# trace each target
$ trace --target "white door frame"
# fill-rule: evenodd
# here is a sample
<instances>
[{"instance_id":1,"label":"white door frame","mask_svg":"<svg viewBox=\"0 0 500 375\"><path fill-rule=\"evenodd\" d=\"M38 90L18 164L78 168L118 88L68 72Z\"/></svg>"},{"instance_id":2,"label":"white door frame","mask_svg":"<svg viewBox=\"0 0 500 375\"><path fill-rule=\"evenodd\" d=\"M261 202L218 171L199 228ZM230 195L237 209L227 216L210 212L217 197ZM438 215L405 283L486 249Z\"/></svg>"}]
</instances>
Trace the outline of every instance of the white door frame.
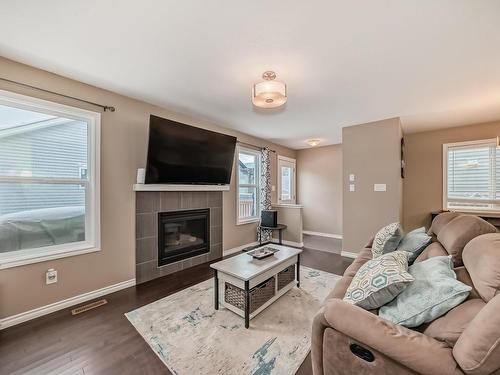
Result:
<instances>
[{"instance_id":1,"label":"white door frame","mask_svg":"<svg viewBox=\"0 0 500 375\"><path fill-rule=\"evenodd\" d=\"M278 200L278 204L296 204L296 159L295 159L280 155L278 155L277 160L277 164L278 186L278 192L277 196ZM281 168L282 163L292 167L293 175L291 182L291 193L292 199L288 200L281 200L281 193L282 192L281 185Z\"/></svg>"}]
</instances>

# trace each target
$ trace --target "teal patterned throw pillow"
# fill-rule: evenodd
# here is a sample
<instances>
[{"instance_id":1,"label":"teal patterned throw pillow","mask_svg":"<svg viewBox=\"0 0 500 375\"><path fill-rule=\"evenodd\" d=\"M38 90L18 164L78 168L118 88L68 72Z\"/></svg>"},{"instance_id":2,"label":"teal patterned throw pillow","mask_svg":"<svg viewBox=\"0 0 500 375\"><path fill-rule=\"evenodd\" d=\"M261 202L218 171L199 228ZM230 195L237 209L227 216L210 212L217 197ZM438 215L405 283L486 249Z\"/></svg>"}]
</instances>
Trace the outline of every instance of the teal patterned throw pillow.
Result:
<instances>
[{"instance_id":1,"label":"teal patterned throw pillow","mask_svg":"<svg viewBox=\"0 0 500 375\"><path fill-rule=\"evenodd\" d=\"M372 247L372 253L374 259L384 254L394 251L398 246L403 236L403 232L400 224L397 222L388 225L379 230L375 236Z\"/></svg>"},{"instance_id":2,"label":"teal patterned throw pillow","mask_svg":"<svg viewBox=\"0 0 500 375\"><path fill-rule=\"evenodd\" d=\"M343 300L347 302L361 307L368 310L376 309L392 300L400 293L413 281L413 277L407 272L408 266L408 256L406 252L400 251L395 251L371 260L365 263L357 272L348 288Z\"/></svg>"},{"instance_id":3,"label":"teal patterned throw pillow","mask_svg":"<svg viewBox=\"0 0 500 375\"><path fill-rule=\"evenodd\" d=\"M395 299L386 305L381 307L379 311L379 316L394 323L409 327L417 327L424 323L433 321L464 301L468 296L472 288L456 279L456 275L454 271L451 256L436 256L415 264L408 268L408 272L414 277L415 281L410 285Z\"/></svg>"},{"instance_id":4,"label":"teal patterned throw pillow","mask_svg":"<svg viewBox=\"0 0 500 375\"><path fill-rule=\"evenodd\" d=\"M404 236L398 246L397 250L409 252L409 264L412 264L415 260L421 253L432 241L432 237L427 234L425 230L425 227L421 227L410 232L405 235Z\"/></svg>"}]
</instances>

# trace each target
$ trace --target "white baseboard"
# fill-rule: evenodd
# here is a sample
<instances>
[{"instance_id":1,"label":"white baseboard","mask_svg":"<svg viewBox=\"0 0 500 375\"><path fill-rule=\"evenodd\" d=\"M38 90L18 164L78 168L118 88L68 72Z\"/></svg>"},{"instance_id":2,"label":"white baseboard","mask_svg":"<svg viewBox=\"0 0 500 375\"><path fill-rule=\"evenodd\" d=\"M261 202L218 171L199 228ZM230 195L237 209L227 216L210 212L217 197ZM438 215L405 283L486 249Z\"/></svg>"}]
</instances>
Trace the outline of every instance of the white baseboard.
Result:
<instances>
[{"instance_id":1,"label":"white baseboard","mask_svg":"<svg viewBox=\"0 0 500 375\"><path fill-rule=\"evenodd\" d=\"M304 247L304 246L303 242L299 243L300 242L295 242L286 240L282 240L283 245L286 245L296 247ZM280 242L278 241L280 240L276 238L272 238L272 241L276 243Z\"/></svg>"},{"instance_id":2,"label":"white baseboard","mask_svg":"<svg viewBox=\"0 0 500 375\"><path fill-rule=\"evenodd\" d=\"M72 306L77 305L90 300L136 285L136 278L132 279L82 294L44 306L40 307L21 313L1 319L0 320L0 330L40 317Z\"/></svg>"},{"instance_id":3,"label":"white baseboard","mask_svg":"<svg viewBox=\"0 0 500 375\"><path fill-rule=\"evenodd\" d=\"M342 235L340 234L333 234L320 232L310 231L304 231L301 233L308 235L318 236L332 238L338 239L342 239Z\"/></svg>"},{"instance_id":4,"label":"white baseboard","mask_svg":"<svg viewBox=\"0 0 500 375\"><path fill-rule=\"evenodd\" d=\"M342 251L341 253L341 257L342 256L350 258L354 258L353 259L357 257L358 255L358 253L355 253L346 251Z\"/></svg>"},{"instance_id":5,"label":"white baseboard","mask_svg":"<svg viewBox=\"0 0 500 375\"><path fill-rule=\"evenodd\" d=\"M244 249L248 247L257 245L260 243L257 241L254 242L246 244L233 248L226 250L223 251L223 256L231 255L235 253L241 252Z\"/></svg>"}]
</instances>

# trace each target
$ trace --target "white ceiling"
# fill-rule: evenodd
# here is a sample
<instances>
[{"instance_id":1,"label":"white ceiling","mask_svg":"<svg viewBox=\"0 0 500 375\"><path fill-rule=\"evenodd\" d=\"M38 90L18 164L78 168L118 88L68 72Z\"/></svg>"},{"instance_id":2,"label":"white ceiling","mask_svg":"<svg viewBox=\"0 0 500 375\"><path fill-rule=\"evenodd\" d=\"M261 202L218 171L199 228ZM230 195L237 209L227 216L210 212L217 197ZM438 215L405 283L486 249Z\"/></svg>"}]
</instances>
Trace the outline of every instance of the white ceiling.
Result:
<instances>
[{"instance_id":1,"label":"white ceiling","mask_svg":"<svg viewBox=\"0 0 500 375\"><path fill-rule=\"evenodd\" d=\"M139 1L109 0L1 0L0 27L0 55L107 89L195 116L294 148L309 147L303 142L309 138L321 138L324 144L341 143L341 127L392 117L401 116L405 132L410 132L500 119L500 0L373 0L359 1L314 0L263 1L213 0L143 0ZM289 100L284 109L261 111L251 108L251 84L266 70L274 70L288 86Z\"/></svg>"}]
</instances>

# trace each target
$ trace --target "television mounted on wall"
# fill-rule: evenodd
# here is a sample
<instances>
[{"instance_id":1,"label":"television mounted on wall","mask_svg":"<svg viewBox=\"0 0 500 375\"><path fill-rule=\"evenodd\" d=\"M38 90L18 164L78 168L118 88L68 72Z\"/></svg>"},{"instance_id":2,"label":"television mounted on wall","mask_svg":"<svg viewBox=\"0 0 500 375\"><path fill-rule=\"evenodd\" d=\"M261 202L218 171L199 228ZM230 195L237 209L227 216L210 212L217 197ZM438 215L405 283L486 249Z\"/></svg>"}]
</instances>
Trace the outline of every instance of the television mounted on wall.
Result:
<instances>
[{"instance_id":1,"label":"television mounted on wall","mask_svg":"<svg viewBox=\"0 0 500 375\"><path fill-rule=\"evenodd\" d=\"M214 184L221 185L230 184L236 143L237 139L232 136L192 126L156 116L151 115L149 126L149 139L145 180L145 184L204 184L209 185Z\"/></svg>"}]
</instances>

